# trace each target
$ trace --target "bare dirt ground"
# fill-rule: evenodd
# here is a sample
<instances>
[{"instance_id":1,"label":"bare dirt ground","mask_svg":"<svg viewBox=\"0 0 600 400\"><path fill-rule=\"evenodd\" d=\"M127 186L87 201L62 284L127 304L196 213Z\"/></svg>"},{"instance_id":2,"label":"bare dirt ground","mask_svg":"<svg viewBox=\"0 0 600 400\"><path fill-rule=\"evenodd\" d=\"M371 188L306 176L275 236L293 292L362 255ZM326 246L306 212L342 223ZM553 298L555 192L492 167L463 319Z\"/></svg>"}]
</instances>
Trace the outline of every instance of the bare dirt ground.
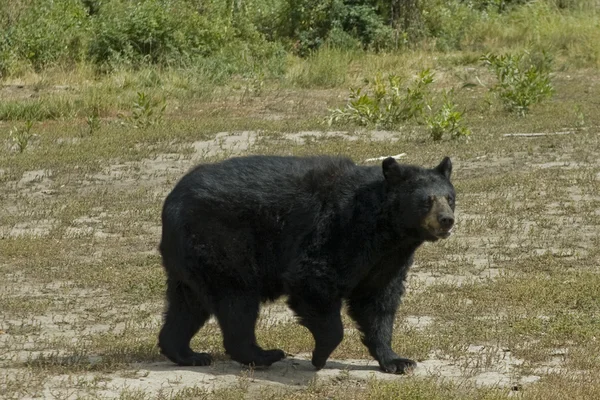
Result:
<instances>
[{"instance_id":1,"label":"bare dirt ground","mask_svg":"<svg viewBox=\"0 0 600 400\"><path fill-rule=\"evenodd\" d=\"M202 389L210 393L223 389L243 387L247 396L265 386L306 389L316 381L355 381L412 379L381 373L373 360L346 348L337 351L324 369L315 373L309 361L310 342L291 347L303 349L267 369L250 370L219 356L214 366L203 368L181 368L162 359L155 347L155 335L160 326L162 278L156 247L159 235L157 212L164 196L187 169L204 158L242 154L266 141L302 145L326 135L317 131L292 133L277 137L262 137L260 132L217 133L213 139L181 144L187 155L176 152L160 154L134 161L118 161L91 172L80 170L68 174L50 169L28 169L15 179L2 180L4 194L0 238L21 248L27 246L34 259L36 252L52 255L64 265L30 264L13 248L2 257L4 278L0 283L0 297L4 309L0 322L0 398L114 398L175 396L186 388ZM419 350L404 348L420 361L412 376L472 385L496 387L515 392L551 374L579 373L567 360L569 347L555 347L561 340L546 343L543 357L527 355L528 338L509 340L511 333L485 339L485 335L475 334L472 342L460 338L458 347L445 348L442 327L450 323L425 303L419 303L420 296L450 293L464 287L493 289L496 280L520 275L506 266L532 256L539 260L597 260L596 252L600 196L574 182L555 200L548 192L552 175L575 180L582 176L597 187L600 176L600 163L589 159L574 160L576 150L570 149L548 161L546 154L517 154L505 158L487 153L468 159L459 156L455 162L456 178L466 193L459 201L457 235L449 245L429 246L417 260L409 279L407 300L398 319L397 331L407 331L412 338L436 334L441 336ZM257 330L283 329L279 337L289 335L294 316L280 303L264 306ZM219 352L219 333L213 320L200 332L196 346L203 346L210 335L210 349ZM490 308L490 301L468 319L490 320L502 324L504 307ZM467 310L484 297L466 292L459 300ZM345 132L327 134L350 144L365 137ZM372 132L367 140L394 142L393 132ZM138 260L132 273L114 260L120 257ZM360 346L357 334L349 324L345 333L350 346ZM517 170L538 178L510 180ZM576 237L574 242L558 241L555 235ZM579 210L583 203L589 205L579 213L564 213L570 207ZM93 199L99 196L115 203L103 205ZM484 213L493 211L504 214L491 219ZM87 204L79 212L74 197ZM498 292L497 297L511 296L511 292ZM495 179L480 184L492 172ZM541 322L553 316L535 315ZM510 310L528 313L517 305ZM506 189L522 186L523 192ZM510 215L531 209L536 212ZM139 280L149 274L155 279ZM369 154L375 158L390 154ZM38 211L42 204L49 211ZM270 344L278 341L266 336ZM153 272L148 273L148 259Z\"/></svg>"}]
</instances>

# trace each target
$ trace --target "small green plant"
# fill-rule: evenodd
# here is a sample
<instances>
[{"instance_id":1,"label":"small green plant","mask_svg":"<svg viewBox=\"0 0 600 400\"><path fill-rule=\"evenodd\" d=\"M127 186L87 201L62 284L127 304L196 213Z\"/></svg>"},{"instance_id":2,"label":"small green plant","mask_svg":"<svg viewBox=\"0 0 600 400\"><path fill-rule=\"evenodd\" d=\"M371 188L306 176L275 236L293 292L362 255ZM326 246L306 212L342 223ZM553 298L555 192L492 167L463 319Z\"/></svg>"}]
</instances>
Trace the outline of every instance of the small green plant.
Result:
<instances>
[{"instance_id":1,"label":"small green plant","mask_svg":"<svg viewBox=\"0 0 600 400\"><path fill-rule=\"evenodd\" d=\"M448 92L444 92L444 102L441 107L437 112L434 112L430 105L427 106L430 112L430 115L426 116L425 120L430 130L431 136L434 141L440 141L447 132L453 140L454 139L470 136L471 132L470 129L463 125L463 112L457 111L456 109L456 105L452 99L453 90Z\"/></svg>"},{"instance_id":2,"label":"small green plant","mask_svg":"<svg viewBox=\"0 0 600 400\"><path fill-rule=\"evenodd\" d=\"M576 104L574 107L574 110L576 114L576 121L575 125L577 130L581 130L585 127L586 123L586 117L582 109L580 104Z\"/></svg>"},{"instance_id":3,"label":"small green plant","mask_svg":"<svg viewBox=\"0 0 600 400\"><path fill-rule=\"evenodd\" d=\"M528 53L496 55L486 53L481 59L496 75L498 83L490 89L500 98L506 110L523 115L527 114L531 106L540 102L546 98L551 97L554 91L549 76L552 59L548 54L544 52L540 60L534 63Z\"/></svg>"},{"instance_id":4,"label":"small green plant","mask_svg":"<svg viewBox=\"0 0 600 400\"><path fill-rule=\"evenodd\" d=\"M19 127L15 126L9 133L9 136L12 142L18 147L19 153L23 153L27 147L32 136L31 129L34 123L30 120L28 120L23 127Z\"/></svg>"},{"instance_id":5,"label":"small green plant","mask_svg":"<svg viewBox=\"0 0 600 400\"><path fill-rule=\"evenodd\" d=\"M403 88L401 78L396 75L389 75L386 82L378 75L371 84L371 94L364 93L362 88L350 89L350 96L344 109L332 109L328 118L328 124L347 122L364 126L373 125L384 128L393 128L405 121L421 117L427 103L428 87L433 81L433 74L427 69L420 72L418 76L410 86Z\"/></svg>"},{"instance_id":6,"label":"small green plant","mask_svg":"<svg viewBox=\"0 0 600 400\"><path fill-rule=\"evenodd\" d=\"M166 102L160 102L152 100L150 97L143 92L137 92L137 100L133 103L132 112L130 116L125 120L135 128L145 128L152 125L160 124L166 107Z\"/></svg>"},{"instance_id":7,"label":"small green plant","mask_svg":"<svg viewBox=\"0 0 600 400\"><path fill-rule=\"evenodd\" d=\"M92 135L100 129L100 126L99 111L97 106L94 106L92 110L91 114L86 117L86 121L89 135Z\"/></svg>"},{"instance_id":8,"label":"small green plant","mask_svg":"<svg viewBox=\"0 0 600 400\"><path fill-rule=\"evenodd\" d=\"M243 88L243 92L240 99L240 103L245 103L248 98L255 97L260 97L263 92L265 80L264 77L264 73L257 73L259 74L254 74L247 80L247 84Z\"/></svg>"}]
</instances>

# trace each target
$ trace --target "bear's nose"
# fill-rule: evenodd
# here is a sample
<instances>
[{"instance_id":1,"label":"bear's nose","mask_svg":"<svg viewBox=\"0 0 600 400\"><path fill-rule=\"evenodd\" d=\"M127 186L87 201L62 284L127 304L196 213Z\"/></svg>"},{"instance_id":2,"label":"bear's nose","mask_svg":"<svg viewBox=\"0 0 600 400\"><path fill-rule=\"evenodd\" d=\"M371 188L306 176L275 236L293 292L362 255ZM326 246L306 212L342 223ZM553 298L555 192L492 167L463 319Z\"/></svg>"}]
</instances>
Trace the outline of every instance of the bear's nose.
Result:
<instances>
[{"instance_id":1,"label":"bear's nose","mask_svg":"<svg viewBox=\"0 0 600 400\"><path fill-rule=\"evenodd\" d=\"M453 225L454 223L454 219L453 216L449 215L441 215L438 219L439 222L442 228L448 230L446 229L450 229Z\"/></svg>"}]
</instances>

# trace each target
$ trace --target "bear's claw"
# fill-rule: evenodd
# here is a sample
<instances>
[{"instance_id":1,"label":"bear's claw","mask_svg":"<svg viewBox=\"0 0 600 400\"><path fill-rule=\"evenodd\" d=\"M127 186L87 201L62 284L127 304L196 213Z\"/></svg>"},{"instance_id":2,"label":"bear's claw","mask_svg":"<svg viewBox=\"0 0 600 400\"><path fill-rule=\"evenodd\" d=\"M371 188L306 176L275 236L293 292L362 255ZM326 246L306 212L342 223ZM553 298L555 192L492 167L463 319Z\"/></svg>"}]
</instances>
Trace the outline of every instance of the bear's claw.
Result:
<instances>
[{"instance_id":1,"label":"bear's claw","mask_svg":"<svg viewBox=\"0 0 600 400\"><path fill-rule=\"evenodd\" d=\"M417 363L411 359L403 358L396 358L381 364L381 369L386 372L390 373L399 374L404 374L410 371L416 367Z\"/></svg>"}]
</instances>

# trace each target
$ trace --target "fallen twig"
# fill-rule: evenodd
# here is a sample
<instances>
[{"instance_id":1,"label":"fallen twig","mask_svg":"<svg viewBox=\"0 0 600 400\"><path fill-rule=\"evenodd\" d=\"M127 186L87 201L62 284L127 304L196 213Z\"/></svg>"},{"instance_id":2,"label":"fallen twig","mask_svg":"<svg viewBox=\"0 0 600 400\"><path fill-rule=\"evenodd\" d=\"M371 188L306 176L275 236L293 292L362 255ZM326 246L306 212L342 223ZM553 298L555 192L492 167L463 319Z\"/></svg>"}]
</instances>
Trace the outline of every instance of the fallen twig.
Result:
<instances>
[{"instance_id":1,"label":"fallen twig","mask_svg":"<svg viewBox=\"0 0 600 400\"><path fill-rule=\"evenodd\" d=\"M502 136L507 137L539 137L557 135L563 135L572 134L575 132L571 131L563 131L565 132L560 132L540 133L523 133L505 134Z\"/></svg>"},{"instance_id":2,"label":"fallen twig","mask_svg":"<svg viewBox=\"0 0 600 400\"><path fill-rule=\"evenodd\" d=\"M376 161L383 160L389 157L391 156L382 156L381 157L373 158L366 159L365 162ZM396 155L390 157L392 157L396 159L403 157L407 155L406 153L403 153Z\"/></svg>"}]
</instances>

